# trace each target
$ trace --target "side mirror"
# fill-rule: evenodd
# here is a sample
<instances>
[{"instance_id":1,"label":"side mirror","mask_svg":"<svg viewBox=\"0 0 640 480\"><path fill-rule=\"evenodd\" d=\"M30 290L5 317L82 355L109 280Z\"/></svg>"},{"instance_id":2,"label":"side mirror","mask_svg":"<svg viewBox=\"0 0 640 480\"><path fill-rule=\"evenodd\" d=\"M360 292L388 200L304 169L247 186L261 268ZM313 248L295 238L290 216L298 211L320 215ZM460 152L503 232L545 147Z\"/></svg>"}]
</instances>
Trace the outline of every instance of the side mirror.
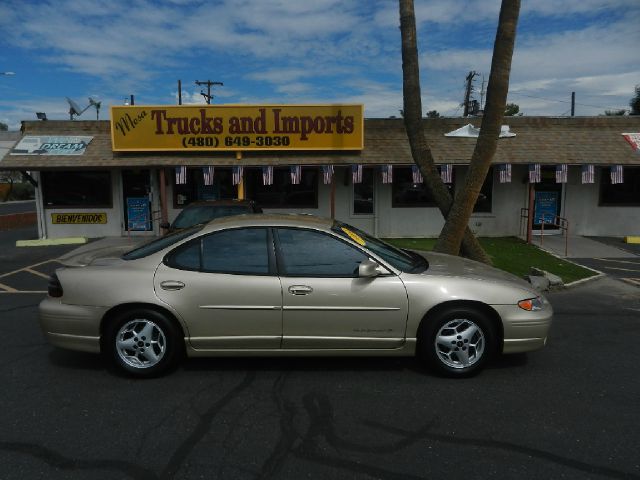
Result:
<instances>
[{"instance_id":1,"label":"side mirror","mask_svg":"<svg viewBox=\"0 0 640 480\"><path fill-rule=\"evenodd\" d=\"M160 224L160 228L165 229L169 229L170 227L170 226L169 222L163 222Z\"/></svg>"},{"instance_id":2,"label":"side mirror","mask_svg":"<svg viewBox=\"0 0 640 480\"><path fill-rule=\"evenodd\" d=\"M379 264L371 260L367 259L360 263L358 270L358 277L377 277L380 273L378 269Z\"/></svg>"}]
</instances>

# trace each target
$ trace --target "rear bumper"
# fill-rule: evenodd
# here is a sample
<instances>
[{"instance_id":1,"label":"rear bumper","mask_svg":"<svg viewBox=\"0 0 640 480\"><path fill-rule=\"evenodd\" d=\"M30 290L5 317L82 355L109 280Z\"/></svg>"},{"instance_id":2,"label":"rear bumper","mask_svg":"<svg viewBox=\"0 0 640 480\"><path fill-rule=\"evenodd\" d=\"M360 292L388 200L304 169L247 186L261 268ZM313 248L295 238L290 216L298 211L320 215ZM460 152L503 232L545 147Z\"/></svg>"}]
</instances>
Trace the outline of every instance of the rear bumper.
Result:
<instances>
[{"instance_id":1,"label":"rear bumper","mask_svg":"<svg viewBox=\"0 0 640 480\"><path fill-rule=\"evenodd\" d=\"M59 300L47 296L39 305L39 319L41 328L48 341L54 346L72 350L100 353L100 323L107 308L64 304Z\"/></svg>"}]
</instances>

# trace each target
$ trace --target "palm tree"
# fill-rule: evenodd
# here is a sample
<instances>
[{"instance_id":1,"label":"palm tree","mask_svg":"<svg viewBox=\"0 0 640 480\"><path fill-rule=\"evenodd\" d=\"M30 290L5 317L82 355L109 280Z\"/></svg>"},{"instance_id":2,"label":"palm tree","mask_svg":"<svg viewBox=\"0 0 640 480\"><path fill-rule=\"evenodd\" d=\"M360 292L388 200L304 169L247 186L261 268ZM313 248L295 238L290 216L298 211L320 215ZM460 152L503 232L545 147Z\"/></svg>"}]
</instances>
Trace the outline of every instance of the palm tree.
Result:
<instances>
[{"instance_id":1,"label":"palm tree","mask_svg":"<svg viewBox=\"0 0 640 480\"><path fill-rule=\"evenodd\" d=\"M402 47L403 73L403 116L406 129L414 162L418 165L427 186L435 202L442 214L446 219L453 203L453 199L439 174L430 149L425 137L422 120L422 110L419 73L416 26L413 0L399 0ZM470 258L487 263L492 263L469 228L464 228L461 241L463 253ZM455 254L460 252L460 243Z\"/></svg>"},{"instance_id":2,"label":"palm tree","mask_svg":"<svg viewBox=\"0 0 640 480\"><path fill-rule=\"evenodd\" d=\"M457 254L468 229L468 222L495 153L505 111L516 31L520 7L520 0L502 0L498 28L495 40L484 114L479 135L462 190L453 203L435 247L436 251L453 254Z\"/></svg>"}]
</instances>

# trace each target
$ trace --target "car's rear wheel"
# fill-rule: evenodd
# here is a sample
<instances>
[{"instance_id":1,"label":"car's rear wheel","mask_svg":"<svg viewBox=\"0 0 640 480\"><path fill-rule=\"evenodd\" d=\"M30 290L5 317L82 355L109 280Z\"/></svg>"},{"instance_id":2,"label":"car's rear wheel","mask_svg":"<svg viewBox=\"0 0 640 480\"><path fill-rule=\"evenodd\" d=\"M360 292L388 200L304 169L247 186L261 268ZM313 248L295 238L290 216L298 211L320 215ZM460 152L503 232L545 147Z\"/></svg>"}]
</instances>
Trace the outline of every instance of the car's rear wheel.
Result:
<instances>
[{"instance_id":1,"label":"car's rear wheel","mask_svg":"<svg viewBox=\"0 0 640 480\"><path fill-rule=\"evenodd\" d=\"M130 375L138 377L150 377L162 374L174 365L180 357L183 351L182 338L173 322L160 312L146 309L136 309L122 313L115 318L107 326L105 338L106 343L105 347L110 354L111 358L118 369Z\"/></svg>"},{"instance_id":2,"label":"car's rear wheel","mask_svg":"<svg viewBox=\"0 0 640 480\"><path fill-rule=\"evenodd\" d=\"M430 368L438 373L452 377L464 377L474 375L480 371L496 348L496 335L490 319L482 312L472 308L461 307L448 309L438 313L432 318L425 319L419 342L419 354Z\"/></svg>"}]
</instances>

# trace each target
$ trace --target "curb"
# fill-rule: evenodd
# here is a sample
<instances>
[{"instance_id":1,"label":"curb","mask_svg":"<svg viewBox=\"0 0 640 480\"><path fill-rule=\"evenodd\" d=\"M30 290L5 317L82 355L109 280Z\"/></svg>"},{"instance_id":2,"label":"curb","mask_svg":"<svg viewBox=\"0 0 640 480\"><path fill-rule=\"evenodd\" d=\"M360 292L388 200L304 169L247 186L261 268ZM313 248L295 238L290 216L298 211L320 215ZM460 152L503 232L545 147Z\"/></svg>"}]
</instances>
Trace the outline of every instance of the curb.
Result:
<instances>
[{"instance_id":1,"label":"curb","mask_svg":"<svg viewBox=\"0 0 640 480\"><path fill-rule=\"evenodd\" d=\"M20 240L16 241L16 247L33 247L48 246L63 245L80 244L84 244L88 242L87 237L67 237L65 238L48 239L28 240Z\"/></svg>"},{"instance_id":2,"label":"curb","mask_svg":"<svg viewBox=\"0 0 640 480\"><path fill-rule=\"evenodd\" d=\"M605 277L607 274L603 272L597 270L577 263L565 257L558 256L553 252L549 250L542 248L538 246L539 249L558 259L572 264L593 272L595 273L595 275L568 283L564 284L561 288L568 288L576 286Z\"/></svg>"}]
</instances>

